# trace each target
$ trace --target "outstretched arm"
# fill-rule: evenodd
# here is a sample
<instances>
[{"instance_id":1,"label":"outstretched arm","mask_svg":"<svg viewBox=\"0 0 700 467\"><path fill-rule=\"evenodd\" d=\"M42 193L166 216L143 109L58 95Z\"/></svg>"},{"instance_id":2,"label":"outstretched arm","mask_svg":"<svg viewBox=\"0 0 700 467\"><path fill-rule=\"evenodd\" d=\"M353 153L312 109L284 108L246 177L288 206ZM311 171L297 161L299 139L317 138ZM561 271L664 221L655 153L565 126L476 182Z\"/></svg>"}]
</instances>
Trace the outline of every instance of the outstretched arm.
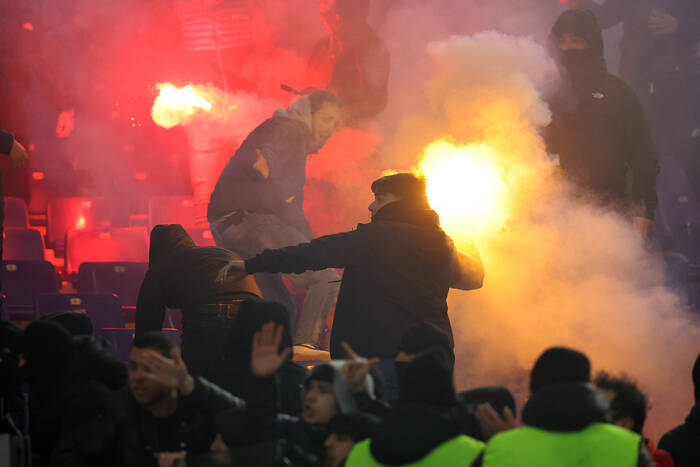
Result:
<instances>
[{"instance_id":1,"label":"outstretched arm","mask_svg":"<svg viewBox=\"0 0 700 467\"><path fill-rule=\"evenodd\" d=\"M484 268L478 251L472 242L464 249L466 253L459 252L453 244L450 277L450 287L462 290L472 290L482 288L484 277Z\"/></svg>"}]
</instances>

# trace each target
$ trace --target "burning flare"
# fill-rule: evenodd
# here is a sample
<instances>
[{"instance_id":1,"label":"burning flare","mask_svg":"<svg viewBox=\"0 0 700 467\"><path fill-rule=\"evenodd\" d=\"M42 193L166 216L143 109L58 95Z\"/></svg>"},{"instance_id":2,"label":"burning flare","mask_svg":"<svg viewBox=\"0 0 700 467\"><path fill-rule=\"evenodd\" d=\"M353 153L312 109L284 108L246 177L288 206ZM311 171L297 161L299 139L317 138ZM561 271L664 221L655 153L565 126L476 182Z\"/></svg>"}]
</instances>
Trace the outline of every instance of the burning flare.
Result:
<instances>
[{"instance_id":1,"label":"burning flare","mask_svg":"<svg viewBox=\"0 0 700 467\"><path fill-rule=\"evenodd\" d=\"M160 91L154 102L151 113L154 122L160 126L166 128L171 128L177 125L183 124L187 124L198 111L201 110L208 112L212 110L212 104L206 99L198 95L194 87L189 85L182 88L178 88L169 83L160 83L156 86Z\"/></svg>"},{"instance_id":2,"label":"burning flare","mask_svg":"<svg viewBox=\"0 0 700 467\"><path fill-rule=\"evenodd\" d=\"M423 152L423 157L418 166L418 171L426 178L428 198L431 206L440 216L443 229L457 240L460 237L480 237L503 227L510 215L507 196L507 187L499 170L497 162L497 156L490 146L482 143L473 143L465 145L456 145L445 140L437 140L427 146Z\"/></svg>"}]
</instances>

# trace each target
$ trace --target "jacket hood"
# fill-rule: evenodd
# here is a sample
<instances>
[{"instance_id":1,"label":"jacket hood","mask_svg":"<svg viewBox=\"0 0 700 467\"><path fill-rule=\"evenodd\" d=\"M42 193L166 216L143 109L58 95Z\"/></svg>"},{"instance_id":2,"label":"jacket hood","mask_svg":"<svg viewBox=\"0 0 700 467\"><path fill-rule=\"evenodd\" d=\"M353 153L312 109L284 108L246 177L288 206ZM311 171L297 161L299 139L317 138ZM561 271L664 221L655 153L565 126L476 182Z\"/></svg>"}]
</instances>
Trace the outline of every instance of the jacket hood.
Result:
<instances>
[{"instance_id":1,"label":"jacket hood","mask_svg":"<svg viewBox=\"0 0 700 467\"><path fill-rule=\"evenodd\" d=\"M604 43L602 31L595 15L591 10L582 8L565 10L558 18L551 31L550 40L556 46L556 38L566 32L574 34L584 39L588 44L591 52L600 60L604 60Z\"/></svg>"},{"instance_id":2,"label":"jacket hood","mask_svg":"<svg viewBox=\"0 0 700 467\"><path fill-rule=\"evenodd\" d=\"M262 329L263 325L269 322L273 322L283 327L283 332L280 350L287 347L292 347L291 327L288 313L284 306L278 303L260 299L248 299L242 303L233 321L224 346L224 357L230 357L237 354L250 355L254 334Z\"/></svg>"},{"instance_id":3,"label":"jacket hood","mask_svg":"<svg viewBox=\"0 0 700 467\"><path fill-rule=\"evenodd\" d=\"M445 442L461 434L460 426L441 410L428 407L422 404L405 404L394 409L383 418L370 443L370 451L375 460L385 465L394 466L407 464L418 461L426 456L434 449Z\"/></svg>"},{"instance_id":4,"label":"jacket hood","mask_svg":"<svg viewBox=\"0 0 700 467\"><path fill-rule=\"evenodd\" d=\"M150 238L149 261L149 267L153 267L159 261L176 251L183 248L195 248L196 246L193 240L180 224L173 224L169 225L158 225L153 228Z\"/></svg>"},{"instance_id":5,"label":"jacket hood","mask_svg":"<svg viewBox=\"0 0 700 467\"><path fill-rule=\"evenodd\" d=\"M312 114L311 109L310 96L304 96L294 102L286 109L279 109L274 113L274 117L279 117L286 118L298 121L304 124L309 131L313 131Z\"/></svg>"},{"instance_id":6,"label":"jacket hood","mask_svg":"<svg viewBox=\"0 0 700 467\"><path fill-rule=\"evenodd\" d=\"M111 344L101 337L89 336L78 336L73 339L76 351L71 367L71 381L89 381L101 383L111 390L116 391L126 387L128 372L126 365L117 357Z\"/></svg>"},{"instance_id":7,"label":"jacket hood","mask_svg":"<svg viewBox=\"0 0 700 467\"><path fill-rule=\"evenodd\" d=\"M36 321L29 324L25 329L19 344L19 352L23 354L26 360L26 364L22 371L30 384L36 384L40 386L57 386L64 379L75 354L75 345L71 336L63 327L56 323L49 321Z\"/></svg>"},{"instance_id":8,"label":"jacket hood","mask_svg":"<svg viewBox=\"0 0 700 467\"><path fill-rule=\"evenodd\" d=\"M340 372L337 366L328 362L324 362L314 366L307 375L303 386L307 389L312 379L320 380L332 383L339 409L341 414L345 414L355 411L357 408L356 402L346 383L345 377Z\"/></svg>"},{"instance_id":9,"label":"jacket hood","mask_svg":"<svg viewBox=\"0 0 700 467\"><path fill-rule=\"evenodd\" d=\"M578 431L583 429L592 423L599 422L609 422L609 404L603 395L589 383L560 383L547 386L534 393L523 409L522 418L523 424L546 430L567 432Z\"/></svg>"}]
</instances>

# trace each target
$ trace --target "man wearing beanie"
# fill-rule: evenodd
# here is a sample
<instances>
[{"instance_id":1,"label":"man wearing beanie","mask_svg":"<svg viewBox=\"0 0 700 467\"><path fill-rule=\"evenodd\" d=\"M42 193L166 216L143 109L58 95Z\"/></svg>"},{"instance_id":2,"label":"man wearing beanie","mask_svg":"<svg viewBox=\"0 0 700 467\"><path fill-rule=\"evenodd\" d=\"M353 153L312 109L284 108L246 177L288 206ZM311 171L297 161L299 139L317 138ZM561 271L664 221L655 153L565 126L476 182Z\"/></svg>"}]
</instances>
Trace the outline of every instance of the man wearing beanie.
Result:
<instances>
[{"instance_id":1,"label":"man wearing beanie","mask_svg":"<svg viewBox=\"0 0 700 467\"><path fill-rule=\"evenodd\" d=\"M597 202L612 207L628 217L640 234L646 238L652 235L654 214L657 204L655 182L659 168L650 132L640 103L633 91L625 82L608 72L604 61L602 32L593 13L582 8L563 12L552 29L551 39L555 57L562 71L562 86L549 101L553 119L544 134L548 152L559 156L560 165L564 174L580 191L581 196L595 198Z\"/></svg>"},{"instance_id":2,"label":"man wearing beanie","mask_svg":"<svg viewBox=\"0 0 700 467\"><path fill-rule=\"evenodd\" d=\"M658 447L671 453L676 467L683 467L696 466L700 465L700 410L699 406L700 400L700 355L699 353L692 370L692 375L694 387L694 396L695 404L691 410L684 423L665 434L661 439Z\"/></svg>"},{"instance_id":3,"label":"man wearing beanie","mask_svg":"<svg viewBox=\"0 0 700 467\"><path fill-rule=\"evenodd\" d=\"M590 384L590 363L585 355L575 350L561 347L555 347L547 350L538 358L531 372L531 395L523 410L522 419L524 426L497 434L490 439L483 454L471 466L559 466L568 465L625 466L654 466L640 434L610 424L609 407L606 398Z\"/></svg>"}]
</instances>

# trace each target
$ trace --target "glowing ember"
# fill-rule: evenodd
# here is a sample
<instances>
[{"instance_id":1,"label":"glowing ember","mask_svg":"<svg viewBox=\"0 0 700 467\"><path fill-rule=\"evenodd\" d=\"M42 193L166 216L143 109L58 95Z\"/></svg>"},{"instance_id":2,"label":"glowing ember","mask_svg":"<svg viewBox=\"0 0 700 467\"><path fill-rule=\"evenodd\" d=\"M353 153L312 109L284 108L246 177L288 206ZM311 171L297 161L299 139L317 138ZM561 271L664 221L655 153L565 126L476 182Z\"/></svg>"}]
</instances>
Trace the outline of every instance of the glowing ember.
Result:
<instances>
[{"instance_id":1,"label":"glowing ember","mask_svg":"<svg viewBox=\"0 0 700 467\"><path fill-rule=\"evenodd\" d=\"M182 88L178 88L169 83L161 83L156 86L161 92L154 102L151 113L154 122L160 126L166 128L171 128L180 124L187 123L199 110L203 110L207 112L211 111L212 107L211 103L202 97L198 96L194 88L190 84Z\"/></svg>"},{"instance_id":2,"label":"glowing ember","mask_svg":"<svg viewBox=\"0 0 700 467\"><path fill-rule=\"evenodd\" d=\"M423 157L418 167L419 172L424 175L427 181L427 194L431 206L440 216L442 227L449 234L457 239L464 236L475 237L502 227L509 217L508 201L506 195L506 185L499 172L494 151L488 146L484 144L455 145L442 139L432 143L424 149Z\"/></svg>"}]
</instances>

